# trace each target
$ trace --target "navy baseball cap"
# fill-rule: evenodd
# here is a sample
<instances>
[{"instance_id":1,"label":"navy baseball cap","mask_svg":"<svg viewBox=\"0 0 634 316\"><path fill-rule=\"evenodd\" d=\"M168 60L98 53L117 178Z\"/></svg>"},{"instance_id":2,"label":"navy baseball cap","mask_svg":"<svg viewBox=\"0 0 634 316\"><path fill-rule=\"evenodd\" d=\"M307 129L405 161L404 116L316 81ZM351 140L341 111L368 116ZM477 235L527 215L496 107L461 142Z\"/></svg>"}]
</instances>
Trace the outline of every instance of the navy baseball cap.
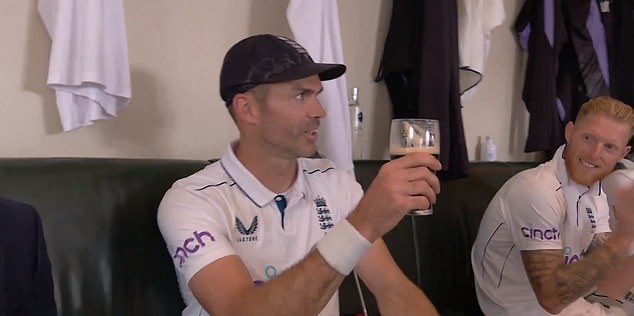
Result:
<instances>
[{"instance_id":1,"label":"navy baseball cap","mask_svg":"<svg viewBox=\"0 0 634 316\"><path fill-rule=\"evenodd\" d=\"M346 66L341 64L315 63L304 48L296 42L286 37L267 34L261 34L248 37L240 41L230 48L224 58L220 76L220 95L227 105L230 105L235 95L246 91L260 84L282 82L296 80L319 74L320 80L324 81L334 79L342 75L346 71Z\"/></svg>"}]
</instances>

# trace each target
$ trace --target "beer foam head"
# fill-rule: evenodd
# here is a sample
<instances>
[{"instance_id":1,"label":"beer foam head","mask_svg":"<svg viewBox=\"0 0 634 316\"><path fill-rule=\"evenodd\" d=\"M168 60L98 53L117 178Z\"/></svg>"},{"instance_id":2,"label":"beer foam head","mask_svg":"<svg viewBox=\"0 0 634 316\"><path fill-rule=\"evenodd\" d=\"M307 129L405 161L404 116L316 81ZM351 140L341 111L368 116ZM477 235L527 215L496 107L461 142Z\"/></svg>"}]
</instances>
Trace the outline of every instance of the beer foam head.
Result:
<instances>
[{"instance_id":1,"label":"beer foam head","mask_svg":"<svg viewBox=\"0 0 634 316\"><path fill-rule=\"evenodd\" d=\"M438 155L439 153L439 148L438 146L428 147L406 147L394 146L390 146L390 155L405 155L414 152L423 152L434 155Z\"/></svg>"}]
</instances>

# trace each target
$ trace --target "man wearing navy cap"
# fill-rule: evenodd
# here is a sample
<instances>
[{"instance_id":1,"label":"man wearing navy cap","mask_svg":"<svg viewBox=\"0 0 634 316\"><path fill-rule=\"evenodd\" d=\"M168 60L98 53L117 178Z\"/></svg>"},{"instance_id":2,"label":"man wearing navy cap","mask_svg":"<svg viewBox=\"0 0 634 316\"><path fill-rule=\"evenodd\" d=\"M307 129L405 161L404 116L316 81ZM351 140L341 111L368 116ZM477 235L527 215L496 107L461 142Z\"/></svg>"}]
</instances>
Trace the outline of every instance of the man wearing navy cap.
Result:
<instances>
[{"instance_id":1,"label":"man wearing navy cap","mask_svg":"<svg viewBox=\"0 0 634 316\"><path fill-rule=\"evenodd\" d=\"M317 97L322 90L321 81L337 78L345 72L345 65L315 63L303 48L291 39L272 35L255 35L238 42L226 54L220 76L220 92L240 133L240 138L232 143L219 161L188 177L177 181L165 195L158 212L158 223L175 266L182 295L187 305L182 315L339 315L337 289L345 277L354 269L374 294L382 315L437 315L428 298L398 269L381 237L396 225L410 209L426 209L439 193L439 181L431 170L440 170L440 164L431 154L415 153L389 162L382 167L366 194L352 176L325 159L308 159L316 153L317 131L321 120L326 114Z\"/></svg>"}]
</instances>

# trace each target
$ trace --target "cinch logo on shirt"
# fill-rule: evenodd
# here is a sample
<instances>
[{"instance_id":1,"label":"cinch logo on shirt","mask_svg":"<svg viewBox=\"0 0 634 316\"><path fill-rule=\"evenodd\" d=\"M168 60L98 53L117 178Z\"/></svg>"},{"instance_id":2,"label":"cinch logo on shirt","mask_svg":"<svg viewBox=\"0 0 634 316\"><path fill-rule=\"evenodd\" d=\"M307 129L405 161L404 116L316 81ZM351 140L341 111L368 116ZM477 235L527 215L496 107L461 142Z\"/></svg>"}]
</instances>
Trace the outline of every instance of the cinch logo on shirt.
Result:
<instances>
[{"instance_id":1,"label":"cinch logo on shirt","mask_svg":"<svg viewBox=\"0 0 634 316\"><path fill-rule=\"evenodd\" d=\"M193 238L191 237L184 240L183 246L176 248L175 254L173 258L177 258L180 260L179 267L183 267L182 266L189 254L195 253L201 248L206 246L206 245L203 239L204 236L207 236L210 241L214 243L215 239L210 233L206 231L201 232L193 231Z\"/></svg>"},{"instance_id":2,"label":"cinch logo on shirt","mask_svg":"<svg viewBox=\"0 0 634 316\"><path fill-rule=\"evenodd\" d=\"M550 229L544 229L524 227L521 227L521 229L523 236L528 238L542 240L556 240L560 238L560 234L558 230L554 227Z\"/></svg>"},{"instance_id":3,"label":"cinch logo on shirt","mask_svg":"<svg viewBox=\"0 0 634 316\"><path fill-rule=\"evenodd\" d=\"M582 258L586 256L588 250L584 249L583 248L580 254L572 254L572 251L570 247L566 247L563 249L564 255L564 264L571 264L578 261Z\"/></svg>"},{"instance_id":4,"label":"cinch logo on shirt","mask_svg":"<svg viewBox=\"0 0 634 316\"><path fill-rule=\"evenodd\" d=\"M256 233L258 226L258 218L259 217L255 216L252 221L250 227L246 228L242 221L237 217L235 217L236 223L236 228L239 233L245 237L238 237L236 241L239 242L247 242L256 241L258 240L258 236L251 236Z\"/></svg>"},{"instance_id":5,"label":"cinch logo on shirt","mask_svg":"<svg viewBox=\"0 0 634 316\"><path fill-rule=\"evenodd\" d=\"M334 227L333 219L329 209L324 198L320 196L316 196L314 200L317 217L319 223L320 229L326 231Z\"/></svg>"},{"instance_id":6,"label":"cinch logo on shirt","mask_svg":"<svg viewBox=\"0 0 634 316\"><path fill-rule=\"evenodd\" d=\"M278 272L277 268L273 265L269 265L271 264L264 266L264 273L266 277L267 280L270 280L276 277ZM259 286L265 283L265 281L261 280L255 280L254 283L255 286Z\"/></svg>"}]
</instances>

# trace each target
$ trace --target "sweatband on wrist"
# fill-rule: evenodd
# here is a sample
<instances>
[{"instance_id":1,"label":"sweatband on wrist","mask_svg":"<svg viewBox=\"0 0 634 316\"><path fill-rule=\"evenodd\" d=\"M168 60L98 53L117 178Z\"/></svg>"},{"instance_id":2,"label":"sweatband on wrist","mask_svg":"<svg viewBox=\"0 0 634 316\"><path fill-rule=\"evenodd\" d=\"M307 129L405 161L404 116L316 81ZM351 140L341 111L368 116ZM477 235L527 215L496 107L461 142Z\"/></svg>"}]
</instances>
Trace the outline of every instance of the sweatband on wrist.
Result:
<instances>
[{"instance_id":1,"label":"sweatband on wrist","mask_svg":"<svg viewBox=\"0 0 634 316\"><path fill-rule=\"evenodd\" d=\"M366 238L364 238L346 219L342 220L317 243L316 248L327 263L338 272L344 276L349 274L354 268L365 253L370 248L371 244Z\"/></svg>"}]
</instances>

